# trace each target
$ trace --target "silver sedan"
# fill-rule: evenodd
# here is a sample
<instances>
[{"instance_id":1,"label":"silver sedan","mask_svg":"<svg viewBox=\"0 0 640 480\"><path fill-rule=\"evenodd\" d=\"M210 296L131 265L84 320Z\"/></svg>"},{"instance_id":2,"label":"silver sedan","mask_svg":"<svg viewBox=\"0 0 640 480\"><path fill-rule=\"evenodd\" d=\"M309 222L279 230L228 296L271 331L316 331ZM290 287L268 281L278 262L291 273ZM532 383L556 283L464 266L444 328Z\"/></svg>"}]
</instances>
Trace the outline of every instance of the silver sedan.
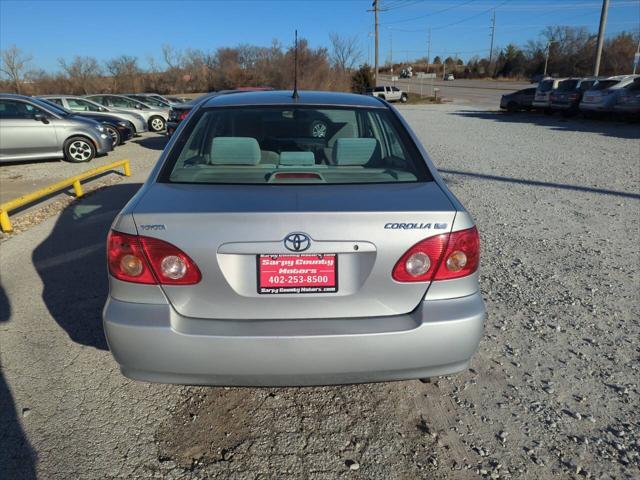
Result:
<instances>
[{"instance_id":1,"label":"silver sedan","mask_svg":"<svg viewBox=\"0 0 640 480\"><path fill-rule=\"evenodd\" d=\"M128 112L99 104L91 100L82 97L67 95L45 95L40 97L58 104L68 110L76 112L90 112L96 115L113 116L121 118L123 120L131 122L135 128L134 135L138 135L148 131L148 127L147 122L144 116L138 113Z\"/></svg>"},{"instance_id":2,"label":"silver sedan","mask_svg":"<svg viewBox=\"0 0 640 480\"><path fill-rule=\"evenodd\" d=\"M102 125L92 119L79 119L53 105L26 96L7 94L0 94L0 161L39 160L63 158L71 162L88 162L98 155L105 154L113 149L111 137L107 133Z\"/></svg>"},{"instance_id":3,"label":"silver sedan","mask_svg":"<svg viewBox=\"0 0 640 480\"><path fill-rule=\"evenodd\" d=\"M478 285L479 235L471 216L447 188L418 139L395 108L373 96L303 91L295 99L289 91L220 94L197 104L171 140L144 186L114 221L106 243L110 291L103 313L104 327L111 352L127 377L152 382L223 385L312 385L397 380L447 375L467 369L482 337L485 309Z\"/></svg>"}]
</instances>

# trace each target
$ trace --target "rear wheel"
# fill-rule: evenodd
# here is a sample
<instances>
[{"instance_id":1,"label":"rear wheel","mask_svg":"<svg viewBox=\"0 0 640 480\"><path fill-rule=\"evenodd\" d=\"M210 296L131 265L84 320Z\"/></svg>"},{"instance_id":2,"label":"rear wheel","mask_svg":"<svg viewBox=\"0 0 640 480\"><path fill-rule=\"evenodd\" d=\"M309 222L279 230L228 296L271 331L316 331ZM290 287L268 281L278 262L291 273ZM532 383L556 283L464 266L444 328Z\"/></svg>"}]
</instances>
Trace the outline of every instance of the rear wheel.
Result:
<instances>
[{"instance_id":1,"label":"rear wheel","mask_svg":"<svg viewBox=\"0 0 640 480\"><path fill-rule=\"evenodd\" d=\"M401 96L400 100L402 103L406 103L408 99L406 92L405 94L404 92Z\"/></svg>"},{"instance_id":2,"label":"rear wheel","mask_svg":"<svg viewBox=\"0 0 640 480\"><path fill-rule=\"evenodd\" d=\"M151 131L155 132L159 132L164 130L166 126L166 122L165 121L162 117L158 116L154 116L149 119L149 127Z\"/></svg>"},{"instance_id":3,"label":"rear wheel","mask_svg":"<svg viewBox=\"0 0 640 480\"><path fill-rule=\"evenodd\" d=\"M111 138L112 140L112 144L114 148L119 145L121 144L121 136L117 129L109 125L104 125L104 127L107 132Z\"/></svg>"},{"instance_id":4,"label":"rear wheel","mask_svg":"<svg viewBox=\"0 0 640 480\"><path fill-rule=\"evenodd\" d=\"M96 153L96 149L92 141L84 137L76 136L77 137L72 137L66 141L63 147L65 159L70 162L77 163L88 162L95 158Z\"/></svg>"},{"instance_id":5,"label":"rear wheel","mask_svg":"<svg viewBox=\"0 0 640 480\"><path fill-rule=\"evenodd\" d=\"M379 98L383 100L387 100L386 99L385 95L379 95Z\"/></svg>"}]
</instances>

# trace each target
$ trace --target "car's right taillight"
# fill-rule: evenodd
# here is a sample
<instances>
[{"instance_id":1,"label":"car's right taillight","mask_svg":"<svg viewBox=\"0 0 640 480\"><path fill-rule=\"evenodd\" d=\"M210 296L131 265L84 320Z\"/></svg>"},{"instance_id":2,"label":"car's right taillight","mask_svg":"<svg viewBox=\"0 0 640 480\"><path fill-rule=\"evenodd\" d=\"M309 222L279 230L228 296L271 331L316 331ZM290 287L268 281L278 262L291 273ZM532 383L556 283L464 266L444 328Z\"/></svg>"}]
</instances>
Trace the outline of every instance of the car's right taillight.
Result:
<instances>
[{"instance_id":1,"label":"car's right taillight","mask_svg":"<svg viewBox=\"0 0 640 480\"><path fill-rule=\"evenodd\" d=\"M147 284L182 285L190 285L198 283L201 279L201 273L193 260L178 248L167 242L154 238L127 234L111 230L108 236L107 243L107 252L109 272L114 277L120 280L134 283Z\"/></svg>"},{"instance_id":2,"label":"car's right taillight","mask_svg":"<svg viewBox=\"0 0 640 480\"><path fill-rule=\"evenodd\" d=\"M183 110L178 116L178 121L182 121L183 120L188 116L189 112L188 110Z\"/></svg>"},{"instance_id":3,"label":"car's right taillight","mask_svg":"<svg viewBox=\"0 0 640 480\"><path fill-rule=\"evenodd\" d=\"M472 228L447 234L443 234L427 238L413 246L403 254L394 267L392 274L393 279L399 282L424 282L453 279L467 276L478 270L480 254L480 245L479 236L476 226Z\"/></svg>"}]
</instances>

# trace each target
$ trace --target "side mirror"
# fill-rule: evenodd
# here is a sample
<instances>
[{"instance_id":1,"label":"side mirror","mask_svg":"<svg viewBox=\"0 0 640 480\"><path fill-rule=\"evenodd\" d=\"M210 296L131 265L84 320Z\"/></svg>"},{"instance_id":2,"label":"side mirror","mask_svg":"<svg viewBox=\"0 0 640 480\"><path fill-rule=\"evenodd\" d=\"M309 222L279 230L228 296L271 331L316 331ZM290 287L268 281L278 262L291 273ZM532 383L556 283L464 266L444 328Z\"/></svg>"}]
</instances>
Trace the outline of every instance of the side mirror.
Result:
<instances>
[{"instance_id":1,"label":"side mirror","mask_svg":"<svg viewBox=\"0 0 640 480\"><path fill-rule=\"evenodd\" d=\"M135 108L139 110L143 109L142 108L142 106L138 104L135 104Z\"/></svg>"},{"instance_id":2,"label":"side mirror","mask_svg":"<svg viewBox=\"0 0 640 480\"><path fill-rule=\"evenodd\" d=\"M34 120L39 121L40 121L45 124L49 124L50 123L49 120L45 114L41 113L35 113L34 116Z\"/></svg>"},{"instance_id":3,"label":"side mirror","mask_svg":"<svg viewBox=\"0 0 640 480\"><path fill-rule=\"evenodd\" d=\"M108 110L104 107L100 107L99 110L101 112L107 112Z\"/></svg>"}]
</instances>

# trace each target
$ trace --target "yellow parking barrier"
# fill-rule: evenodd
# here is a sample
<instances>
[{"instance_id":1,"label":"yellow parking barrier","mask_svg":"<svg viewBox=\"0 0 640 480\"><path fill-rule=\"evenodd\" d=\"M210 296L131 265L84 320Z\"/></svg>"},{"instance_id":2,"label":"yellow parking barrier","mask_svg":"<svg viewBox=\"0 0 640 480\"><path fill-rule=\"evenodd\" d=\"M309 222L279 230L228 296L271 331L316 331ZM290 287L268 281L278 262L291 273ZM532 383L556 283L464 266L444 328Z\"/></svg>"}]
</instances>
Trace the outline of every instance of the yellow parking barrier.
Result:
<instances>
[{"instance_id":1,"label":"yellow parking barrier","mask_svg":"<svg viewBox=\"0 0 640 480\"><path fill-rule=\"evenodd\" d=\"M48 195L55 192L69 187L73 187L76 197L82 197L84 193L82 188L81 181L95 176L100 173L122 167L125 176L130 176L131 173L129 160L124 159L98 167L48 186L18 198L10 200L7 202L0 204L0 229L4 232L12 232L12 226L9 217L9 212Z\"/></svg>"}]
</instances>

